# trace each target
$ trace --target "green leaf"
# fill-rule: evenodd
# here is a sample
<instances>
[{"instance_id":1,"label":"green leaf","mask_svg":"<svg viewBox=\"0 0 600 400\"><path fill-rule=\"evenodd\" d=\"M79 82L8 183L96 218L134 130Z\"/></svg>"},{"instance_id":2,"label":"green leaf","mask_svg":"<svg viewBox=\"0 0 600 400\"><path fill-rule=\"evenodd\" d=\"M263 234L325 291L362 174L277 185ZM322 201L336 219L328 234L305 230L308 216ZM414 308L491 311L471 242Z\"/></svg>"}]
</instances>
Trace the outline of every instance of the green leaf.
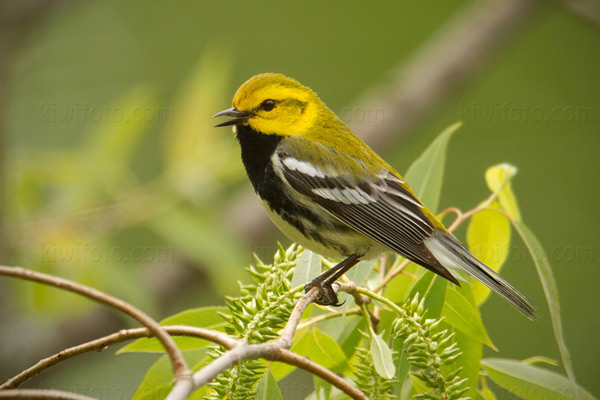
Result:
<instances>
[{"instance_id":1,"label":"green leaf","mask_svg":"<svg viewBox=\"0 0 600 400\"><path fill-rule=\"evenodd\" d=\"M303 328L298 330L294 336L294 340L290 350L295 353L304 356L308 355L308 348L310 345L311 340L309 338L311 334L308 328ZM269 365L270 370L276 380L279 381L293 371L296 367L290 365L285 363L279 362L271 362Z\"/></svg>"},{"instance_id":2,"label":"green leaf","mask_svg":"<svg viewBox=\"0 0 600 400\"><path fill-rule=\"evenodd\" d=\"M563 365L567 375L572 383L573 387L577 385L569 351L568 351L564 337L561 320L557 286L547 257L540 243L533 233L522 223L516 220L512 223L523 240L535 264L539 278L541 282L549 309L550 313L556 341L560 352Z\"/></svg>"},{"instance_id":3,"label":"green leaf","mask_svg":"<svg viewBox=\"0 0 600 400\"><path fill-rule=\"evenodd\" d=\"M394 340L392 344L394 352L393 354L394 358L394 362L396 370L396 377L398 380L394 388L394 393L399 394L403 392L411 366L408 360L409 354L407 351L404 351L404 343L400 340Z\"/></svg>"},{"instance_id":4,"label":"green leaf","mask_svg":"<svg viewBox=\"0 0 600 400\"><path fill-rule=\"evenodd\" d=\"M487 373L490 379L501 387L526 400L535 400L539 399L554 400L564 400L578 398L585 400L591 400L596 398L584 389L574 384L563 375L535 366L514 360L492 358L482 360L481 364Z\"/></svg>"},{"instance_id":5,"label":"green leaf","mask_svg":"<svg viewBox=\"0 0 600 400\"><path fill-rule=\"evenodd\" d=\"M421 300L425 296L424 307L427 311L427 318L439 318L443 308L447 285L448 281L430 271L426 271L413 287L408 298L413 299L418 292Z\"/></svg>"},{"instance_id":6,"label":"green leaf","mask_svg":"<svg viewBox=\"0 0 600 400\"><path fill-rule=\"evenodd\" d=\"M357 347L363 336L361 333L365 324L365 319L357 315L349 315L351 316L332 318L318 323L318 329L333 338L343 351L349 360L355 352Z\"/></svg>"},{"instance_id":7,"label":"green leaf","mask_svg":"<svg viewBox=\"0 0 600 400\"><path fill-rule=\"evenodd\" d=\"M347 278L353 282L358 286L365 287L366 285L366 281L369 275L373 270L375 265L379 260L365 260L360 262L344 274Z\"/></svg>"},{"instance_id":8,"label":"green leaf","mask_svg":"<svg viewBox=\"0 0 600 400\"><path fill-rule=\"evenodd\" d=\"M510 226L510 221L501 213L493 210L485 209L478 212L471 218L467 232L467 241L470 251L481 261L495 271L498 272L504 263L508 255L511 235ZM476 304L480 305L486 300L490 293L490 289L478 281L473 281L472 284ZM496 208L501 208L498 204L494 202L489 207Z\"/></svg>"},{"instance_id":9,"label":"green leaf","mask_svg":"<svg viewBox=\"0 0 600 400\"><path fill-rule=\"evenodd\" d=\"M331 399L332 386L331 384L315 375L313 375L313 379L314 391L316 395L317 399L321 399L326 400Z\"/></svg>"},{"instance_id":10,"label":"green leaf","mask_svg":"<svg viewBox=\"0 0 600 400\"><path fill-rule=\"evenodd\" d=\"M269 369L265 373L262 378L257 385L257 389L255 399L260 400L283 400L283 396L279 387L273 375Z\"/></svg>"},{"instance_id":11,"label":"green leaf","mask_svg":"<svg viewBox=\"0 0 600 400\"><path fill-rule=\"evenodd\" d=\"M480 341L472 338L461 331L455 331L455 337L458 348L461 350L461 354L453 363L442 366L442 371L445 376L459 368L462 368L459 374L462 379L467 378L469 382L465 385L471 388L465 395L473 398L475 395L480 372L480 363L483 351L483 347ZM448 324L441 324L444 326L448 326Z\"/></svg>"},{"instance_id":12,"label":"green leaf","mask_svg":"<svg viewBox=\"0 0 600 400\"><path fill-rule=\"evenodd\" d=\"M132 400L148 400L160 398L166 398L172 387L174 378L170 360L165 354L155 361L146 372L142 380L138 386ZM187 363L190 365L194 365L207 358L206 351L202 348L201 350L189 351L183 353Z\"/></svg>"},{"instance_id":13,"label":"green leaf","mask_svg":"<svg viewBox=\"0 0 600 400\"><path fill-rule=\"evenodd\" d=\"M315 362L335 372L339 373L350 372L350 367L344 353L341 349L336 341L328 335L314 328L308 336L308 349L306 356Z\"/></svg>"},{"instance_id":14,"label":"green leaf","mask_svg":"<svg viewBox=\"0 0 600 400\"><path fill-rule=\"evenodd\" d=\"M319 364L338 373L346 373L351 371L346 356L340 347L337 341L328 335L315 328L310 330L306 329L301 332L297 332L294 342L290 350L298 355L306 357ZM294 370L294 367L281 363L271 363L271 369L274 376L278 381Z\"/></svg>"},{"instance_id":15,"label":"green leaf","mask_svg":"<svg viewBox=\"0 0 600 400\"><path fill-rule=\"evenodd\" d=\"M476 399L485 400L496 400L496 397L494 393L487 387L483 387L480 391L481 392L477 392Z\"/></svg>"},{"instance_id":16,"label":"green leaf","mask_svg":"<svg viewBox=\"0 0 600 400\"><path fill-rule=\"evenodd\" d=\"M397 304L403 303L408 296L413 285L418 281L417 277L417 271L422 271L424 268L414 263L409 263L407 267L402 271L404 272L393 279L385 286L384 291L385 297Z\"/></svg>"},{"instance_id":17,"label":"green leaf","mask_svg":"<svg viewBox=\"0 0 600 400\"><path fill-rule=\"evenodd\" d=\"M491 341L486 331L477 308L474 303L473 296L469 285L463 285L462 287L452 286L446 291L446 295L442 313L444 317L444 321L456 329L464 333L468 336L486 345L495 350L497 350Z\"/></svg>"},{"instance_id":18,"label":"green leaf","mask_svg":"<svg viewBox=\"0 0 600 400\"><path fill-rule=\"evenodd\" d=\"M218 313L228 313L227 307L204 307L187 310L166 318L159 323L162 325L186 325L206 328L223 331L227 321ZM154 338L141 338L125 346L117 351L117 354L132 352L164 352L164 347ZM207 340L191 337L177 336L173 338L181 350L192 350L202 348L208 344Z\"/></svg>"},{"instance_id":19,"label":"green leaf","mask_svg":"<svg viewBox=\"0 0 600 400\"><path fill-rule=\"evenodd\" d=\"M498 193L497 198L503 210L513 219L519 221L521 220L520 212L514 194L512 190L510 181L517 172L517 168L509 164L505 163L491 167L486 170L485 177L488 188L494 193Z\"/></svg>"},{"instance_id":20,"label":"green leaf","mask_svg":"<svg viewBox=\"0 0 600 400\"><path fill-rule=\"evenodd\" d=\"M297 263L292 280L291 287L295 288L299 286L303 286L309 283L321 273L322 269L321 256L307 249L304 249Z\"/></svg>"},{"instance_id":21,"label":"green leaf","mask_svg":"<svg viewBox=\"0 0 600 400\"><path fill-rule=\"evenodd\" d=\"M417 196L434 214L438 208L442 184L444 169L446 150L449 140L452 135L462 124L458 122L445 129L430 145L425 151L409 168L405 176L406 180L410 185Z\"/></svg>"},{"instance_id":22,"label":"green leaf","mask_svg":"<svg viewBox=\"0 0 600 400\"><path fill-rule=\"evenodd\" d=\"M392 353L386 342L383 340L382 336L378 335L370 328L371 339L370 344L370 350L376 372L385 379L392 379L395 375L395 366L392 357Z\"/></svg>"}]
</instances>

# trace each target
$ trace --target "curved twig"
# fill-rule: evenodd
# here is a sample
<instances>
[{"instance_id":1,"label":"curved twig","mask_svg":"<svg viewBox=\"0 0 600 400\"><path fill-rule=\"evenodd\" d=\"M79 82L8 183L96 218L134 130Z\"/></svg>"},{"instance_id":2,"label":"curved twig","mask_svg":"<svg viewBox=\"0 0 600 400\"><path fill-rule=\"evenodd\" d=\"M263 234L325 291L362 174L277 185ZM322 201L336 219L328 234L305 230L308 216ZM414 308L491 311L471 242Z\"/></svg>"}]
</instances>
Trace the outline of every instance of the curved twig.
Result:
<instances>
[{"instance_id":1,"label":"curved twig","mask_svg":"<svg viewBox=\"0 0 600 400\"><path fill-rule=\"evenodd\" d=\"M7 381L0 386L0 391L8 389L16 388L23 383L47 369L61 362L85 353L95 351L102 351L108 346L130 340L154 336L148 328L133 328L131 329L124 329L112 334L78 345L61 351L49 357L43 359L38 362ZM230 337L224 333L199 327L193 327L181 325L174 325L161 327L172 336L188 336L202 338L218 344L228 348L232 348L237 344L237 340Z\"/></svg>"},{"instance_id":2,"label":"curved twig","mask_svg":"<svg viewBox=\"0 0 600 400\"><path fill-rule=\"evenodd\" d=\"M94 398L74 393L57 390L28 389L11 389L9 390L4 390L0 391L0 399L37 399L42 400L47 399L70 400L95 400Z\"/></svg>"},{"instance_id":3,"label":"curved twig","mask_svg":"<svg viewBox=\"0 0 600 400\"><path fill-rule=\"evenodd\" d=\"M174 388L168 398L185 398L195 389L209 382L220 373L242 361L254 358L263 358L270 361L281 362L303 369L334 385L352 398L363 400L368 399L362 392L328 369L308 359L288 350L290 346L299 321L307 307L318 296L316 287L301 298L296 304L285 327L281 332L280 338L271 342L259 344L251 344L235 339L224 333L204 328L179 325L165 326L161 328L172 336L190 336L206 339L230 350L194 374L194 388L188 389L184 387ZM108 346L129 340L155 336L149 328L135 328L120 331L115 333L62 351L44 359L4 383L0 388L0 393L16 392L10 388L14 388L45 370L63 361L87 352L103 350ZM67 399L79 399L76 397L61 397Z\"/></svg>"},{"instance_id":4,"label":"curved twig","mask_svg":"<svg viewBox=\"0 0 600 400\"><path fill-rule=\"evenodd\" d=\"M153 319L142 311L130 304L120 299L90 287L61 278L19 267L0 266L0 275L15 277L45 284L78 294L105 305L109 306L130 316L148 328L152 333L161 343L165 349L171 361L173 371L176 378L176 386L191 386L191 373L183 357L181 352L167 332Z\"/></svg>"}]
</instances>

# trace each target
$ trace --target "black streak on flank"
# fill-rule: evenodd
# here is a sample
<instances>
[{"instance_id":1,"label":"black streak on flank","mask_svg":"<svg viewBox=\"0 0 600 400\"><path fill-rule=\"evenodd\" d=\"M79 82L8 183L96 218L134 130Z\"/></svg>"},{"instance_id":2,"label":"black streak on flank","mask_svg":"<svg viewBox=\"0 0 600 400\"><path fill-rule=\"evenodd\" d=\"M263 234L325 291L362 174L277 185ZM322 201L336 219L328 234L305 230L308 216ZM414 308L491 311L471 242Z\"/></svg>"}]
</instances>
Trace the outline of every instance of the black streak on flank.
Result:
<instances>
[{"instance_id":1,"label":"black streak on flank","mask_svg":"<svg viewBox=\"0 0 600 400\"><path fill-rule=\"evenodd\" d=\"M290 199L283 191L283 183L274 171L271 161L272 156L283 137L271 134L270 135L258 133L247 125L236 125L237 132L236 136L241 146L242 160L248 176L255 191L259 196L272 210L278 214L287 222L292 225L306 236L312 237L312 239L326 244L320 234L313 230L309 230L302 221L305 219L312 222L318 227L321 221L311 210ZM337 229L352 230L346 226L341 224Z\"/></svg>"}]
</instances>

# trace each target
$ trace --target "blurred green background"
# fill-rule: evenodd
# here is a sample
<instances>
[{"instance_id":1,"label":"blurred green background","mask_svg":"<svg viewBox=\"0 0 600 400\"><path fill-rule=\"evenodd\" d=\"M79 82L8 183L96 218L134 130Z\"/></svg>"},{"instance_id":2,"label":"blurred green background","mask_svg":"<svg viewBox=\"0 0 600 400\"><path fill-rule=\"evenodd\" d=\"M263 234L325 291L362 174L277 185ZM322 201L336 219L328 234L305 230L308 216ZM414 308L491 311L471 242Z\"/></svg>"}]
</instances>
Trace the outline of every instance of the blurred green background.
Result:
<instances>
[{"instance_id":1,"label":"blurred green background","mask_svg":"<svg viewBox=\"0 0 600 400\"><path fill-rule=\"evenodd\" d=\"M237 280L249 279L243 269L250 261L253 250L268 260L277 241L289 242L264 221L243 171L237 144L228 130L212 128L211 115L229 106L234 90L249 77L260 72L282 72L313 88L332 109L352 124L357 116L346 109L373 87L386 87L451 17L474 4L470 2L305 2L129 1L96 2L15 2L3 12L1 77L2 211L0 263L32 268L88 284L128 300L158 319L189 307L222 303L223 296L237 294ZM600 19L572 11L559 1L534 9L509 39L491 50L485 61L419 122L388 139L379 150L401 173L445 127L458 120L465 122L449 146L441 209L452 206L468 210L488 195L483 177L486 167L506 161L520 168L513 184L525 222L538 236L549 255L559 289L565 334L580 385L600 395L600 354L595 335L600 329L598 220L600 120ZM1 279L0 286L0 381L58 350L134 324L75 296L33 284ZM483 307L483 319L501 357L522 359L540 354L559 360L545 301L535 269L517 237L502 275L530 296L540 308L541 318L533 323L521 317L494 295ZM71 390L104 398L129 398L154 355L113 355L112 348L102 354L91 354L55 368L32 381L28 386Z\"/></svg>"}]
</instances>

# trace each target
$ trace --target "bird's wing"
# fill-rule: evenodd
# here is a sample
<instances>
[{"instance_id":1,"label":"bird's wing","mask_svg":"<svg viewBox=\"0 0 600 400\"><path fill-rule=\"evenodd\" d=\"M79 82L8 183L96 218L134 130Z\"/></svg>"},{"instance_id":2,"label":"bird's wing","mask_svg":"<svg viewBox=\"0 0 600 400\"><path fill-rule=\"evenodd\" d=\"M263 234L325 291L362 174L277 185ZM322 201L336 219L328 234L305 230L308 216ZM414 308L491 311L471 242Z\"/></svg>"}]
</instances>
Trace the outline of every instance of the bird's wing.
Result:
<instances>
[{"instance_id":1,"label":"bird's wing","mask_svg":"<svg viewBox=\"0 0 600 400\"><path fill-rule=\"evenodd\" d=\"M424 240L432 236L436 229L424 214L424 206L407 188L406 184L394 171L384 168L374 173L362 160L341 153L330 147L321 144L302 140L300 151L296 142L281 143L276 152L278 169L282 177L288 182L292 189L308 197L338 219L352 228L393 251L429 269L453 282L459 284L449 271L439 263L424 244ZM343 158L344 170L339 167L339 157ZM306 151L309 145L311 151Z\"/></svg>"}]
</instances>

